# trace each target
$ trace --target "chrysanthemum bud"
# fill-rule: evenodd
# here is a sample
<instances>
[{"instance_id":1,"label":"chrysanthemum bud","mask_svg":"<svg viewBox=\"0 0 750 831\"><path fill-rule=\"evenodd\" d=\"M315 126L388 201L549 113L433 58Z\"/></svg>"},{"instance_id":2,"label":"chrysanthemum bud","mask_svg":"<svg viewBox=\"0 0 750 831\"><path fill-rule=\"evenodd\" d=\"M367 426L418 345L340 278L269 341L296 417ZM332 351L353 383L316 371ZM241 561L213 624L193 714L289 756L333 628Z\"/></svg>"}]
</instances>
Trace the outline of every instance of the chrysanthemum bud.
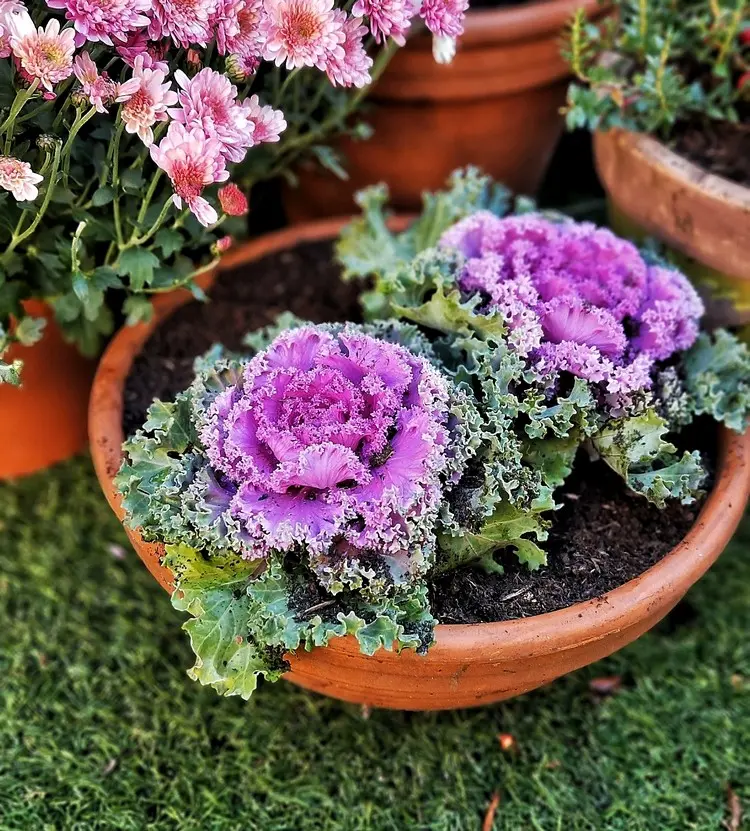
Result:
<instances>
[{"instance_id":1,"label":"chrysanthemum bud","mask_svg":"<svg viewBox=\"0 0 750 831\"><path fill-rule=\"evenodd\" d=\"M70 100L72 105L77 109L86 106L89 102L88 96L81 90L77 90L71 93Z\"/></svg>"},{"instance_id":2,"label":"chrysanthemum bud","mask_svg":"<svg viewBox=\"0 0 750 831\"><path fill-rule=\"evenodd\" d=\"M230 80L234 83L242 83L247 79L248 75L244 68L242 59L237 55L228 55L225 61L225 71Z\"/></svg>"},{"instance_id":3,"label":"chrysanthemum bud","mask_svg":"<svg viewBox=\"0 0 750 831\"><path fill-rule=\"evenodd\" d=\"M197 49L191 48L187 50L186 59L189 66L195 69L201 69L203 64L201 54Z\"/></svg>"},{"instance_id":4,"label":"chrysanthemum bud","mask_svg":"<svg viewBox=\"0 0 750 831\"><path fill-rule=\"evenodd\" d=\"M223 212L229 216L241 216L247 214L249 209L247 198L237 185L233 183L229 183L218 191L218 196Z\"/></svg>"},{"instance_id":5,"label":"chrysanthemum bud","mask_svg":"<svg viewBox=\"0 0 750 831\"><path fill-rule=\"evenodd\" d=\"M50 153L54 151L57 145L61 144L60 140L55 136L48 134L42 134L37 138L36 143L37 147L42 151Z\"/></svg>"},{"instance_id":6,"label":"chrysanthemum bud","mask_svg":"<svg viewBox=\"0 0 750 831\"><path fill-rule=\"evenodd\" d=\"M229 235L222 237L214 242L211 248L213 255L219 255L224 253L230 249L234 243L234 239Z\"/></svg>"}]
</instances>

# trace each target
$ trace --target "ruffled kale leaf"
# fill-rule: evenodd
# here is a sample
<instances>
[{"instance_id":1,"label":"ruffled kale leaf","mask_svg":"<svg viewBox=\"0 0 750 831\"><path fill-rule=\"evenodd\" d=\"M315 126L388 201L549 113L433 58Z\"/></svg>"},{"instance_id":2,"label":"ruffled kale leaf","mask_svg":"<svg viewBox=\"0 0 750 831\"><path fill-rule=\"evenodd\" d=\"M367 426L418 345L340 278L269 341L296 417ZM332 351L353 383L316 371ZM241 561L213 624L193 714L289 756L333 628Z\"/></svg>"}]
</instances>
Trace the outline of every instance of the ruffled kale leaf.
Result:
<instances>
[{"instance_id":1,"label":"ruffled kale leaf","mask_svg":"<svg viewBox=\"0 0 750 831\"><path fill-rule=\"evenodd\" d=\"M364 190L357 194L356 200L363 213L342 231L335 253L344 268L343 278L382 276L409 262L420 252L435 245L444 231L459 220L478 210L488 210L499 216L506 215L511 205L510 192L472 167L452 173L446 190L423 195L423 208L421 214L407 230L400 233L392 232L387 225L391 214L385 209L389 196L386 185L378 185Z\"/></svg>"},{"instance_id":2,"label":"ruffled kale leaf","mask_svg":"<svg viewBox=\"0 0 750 831\"><path fill-rule=\"evenodd\" d=\"M483 419L482 442L465 475L452 491L443 509L445 533L440 537L437 570L444 571L477 560L486 568L497 569L493 554L502 548L513 547L520 561L535 569L547 561L542 544L546 539L549 522L546 513L558 509L552 493L570 474L578 447L598 428L597 404L589 383L575 378L567 394L550 388L547 381L528 371L525 361L509 349L503 340L490 337L483 340L476 334L453 339L450 344L454 380L477 400Z\"/></svg>"},{"instance_id":3,"label":"ruffled kale leaf","mask_svg":"<svg viewBox=\"0 0 750 831\"><path fill-rule=\"evenodd\" d=\"M499 338L505 334L506 328L500 313L478 314L477 309L482 299L477 295L467 298L463 297L456 284L455 275L460 270L462 261L461 255L454 251L431 248L419 254L407 264L394 268L381 278L373 291L362 293L361 300L367 318L396 317L419 325L430 331L450 335L466 335L476 332L484 336Z\"/></svg>"},{"instance_id":4,"label":"ruffled kale leaf","mask_svg":"<svg viewBox=\"0 0 750 831\"><path fill-rule=\"evenodd\" d=\"M431 643L435 621L430 613L424 584L414 586L372 603L353 593L341 598L329 597L316 585L314 576L299 562L293 564L279 555L262 564L227 553L206 557L194 549L183 545L166 546L164 565L174 573L176 587L172 597L173 607L190 615L182 628L188 633L196 661L187 675L222 695L249 698L257 687L260 676L275 682L288 668L286 653L326 646L332 638L354 635L363 653L371 656L379 649L413 648L424 653Z\"/></svg>"},{"instance_id":5,"label":"ruffled kale leaf","mask_svg":"<svg viewBox=\"0 0 750 831\"><path fill-rule=\"evenodd\" d=\"M198 465L197 458L191 449L197 437L191 419L191 405L189 396L183 392L174 402L155 401L148 410L148 417L142 428L124 444L125 459L114 481L123 498L122 503L128 517L130 527L140 527L148 539L159 538L173 539L172 529L180 523L183 509L182 495L192 480Z\"/></svg>"},{"instance_id":6,"label":"ruffled kale leaf","mask_svg":"<svg viewBox=\"0 0 750 831\"><path fill-rule=\"evenodd\" d=\"M353 635L357 640L363 653L371 655L381 648L389 650L411 648L423 653L431 643L435 621L430 612L424 584L412 584L396 587L376 598L368 598L365 593L346 591L334 596L321 590L313 573L301 562L294 562L294 558L277 556L270 560L266 569L248 588L248 594L254 604L251 611L250 628L258 642L292 651L302 648L308 651L328 644L332 638Z\"/></svg>"},{"instance_id":7,"label":"ruffled kale leaf","mask_svg":"<svg viewBox=\"0 0 750 831\"><path fill-rule=\"evenodd\" d=\"M441 573L476 561L489 571L503 571L494 560L493 554L500 549L510 546L514 548L520 562L535 570L547 562L546 553L537 543L547 540L549 521L542 515L556 508L551 495L551 490L547 489L529 508L521 509L506 501L501 503L476 532L465 531L459 536L442 535L439 539L440 555L436 572Z\"/></svg>"},{"instance_id":8,"label":"ruffled kale leaf","mask_svg":"<svg viewBox=\"0 0 750 831\"><path fill-rule=\"evenodd\" d=\"M726 330L718 330L712 334L701 334L694 345L685 354L681 363L685 389L690 399L690 405L695 415L707 414L737 432L745 431L750 419L750 348Z\"/></svg>"},{"instance_id":9,"label":"ruffled kale leaf","mask_svg":"<svg viewBox=\"0 0 750 831\"><path fill-rule=\"evenodd\" d=\"M684 504L690 504L699 493L707 475L698 452L684 452L681 456L677 455L677 448L664 438L669 430L667 422L653 410L649 410L637 416L610 420L592 439L592 445L604 461L623 478L631 489L644 496L659 507L664 507L667 499L677 499Z\"/></svg>"},{"instance_id":10,"label":"ruffled kale leaf","mask_svg":"<svg viewBox=\"0 0 750 831\"><path fill-rule=\"evenodd\" d=\"M191 618L183 624L196 657L195 665L188 671L189 677L225 696L240 696L247 700L257 687L259 675L275 682L286 669L282 650L259 645L251 635L250 624L254 603L246 591L257 565L231 554L204 557L194 549L180 545L166 546L167 554L163 564L175 574L176 588L172 596L172 604L177 610L187 612Z\"/></svg>"}]
</instances>

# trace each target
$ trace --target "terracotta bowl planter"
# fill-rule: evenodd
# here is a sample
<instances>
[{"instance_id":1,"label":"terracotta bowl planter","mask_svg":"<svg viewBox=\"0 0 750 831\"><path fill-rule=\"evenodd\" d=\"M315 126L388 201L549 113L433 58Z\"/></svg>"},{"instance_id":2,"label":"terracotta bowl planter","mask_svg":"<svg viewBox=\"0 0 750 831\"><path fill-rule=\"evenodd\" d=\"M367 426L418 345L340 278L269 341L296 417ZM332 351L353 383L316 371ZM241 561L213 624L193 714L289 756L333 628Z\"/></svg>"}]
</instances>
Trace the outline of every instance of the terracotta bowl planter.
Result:
<instances>
[{"instance_id":1,"label":"terracotta bowl planter","mask_svg":"<svg viewBox=\"0 0 750 831\"><path fill-rule=\"evenodd\" d=\"M607 8L595 0L551 0L510 8L469 12L457 55L450 65L437 65L433 58L431 36L415 35L395 56L368 99L375 105L364 117L376 130L372 139L364 142L343 141L339 147L345 155L349 180L345 182L312 164L299 171L299 187L286 189L285 203L290 221L304 221L316 217L345 215L354 211L353 192L381 180L390 186L393 207L405 211L418 210L422 191L439 189L453 169L472 163L519 193L535 193L542 179L564 126L558 109L564 104L569 71L560 53L562 31L577 8L584 6L592 18L600 17Z\"/></svg>"},{"instance_id":2,"label":"terracotta bowl planter","mask_svg":"<svg viewBox=\"0 0 750 831\"><path fill-rule=\"evenodd\" d=\"M652 137L620 130L597 133L594 140L596 167L608 195L612 224L616 231L632 238L653 235L671 246L679 256L680 264L693 279L709 302L709 314L713 322L734 325L750 322L750 257L747 250L750 237L750 189L711 173L683 158Z\"/></svg>"},{"instance_id":3,"label":"terracotta bowl planter","mask_svg":"<svg viewBox=\"0 0 750 831\"><path fill-rule=\"evenodd\" d=\"M303 687L344 700L373 706L415 710L437 710L486 704L524 693L610 654L637 638L661 619L716 560L741 519L750 488L750 430L743 437L722 430L718 480L693 529L675 549L643 575L597 599L535 617L493 624L438 625L436 635L437 642L425 658L406 651L400 655L381 651L371 658L362 655L354 638L335 639L328 648L288 656L293 669L284 677ZM152 322L124 329L113 339L100 364L91 394L89 422L93 458L98 478L110 505L121 519L124 513L112 480L121 462L123 387L133 362L150 335L172 311L190 299L187 293L167 297ZM305 241L334 237L342 222L333 220L289 229L241 247L225 263L232 266ZM172 590L172 574L160 564L163 546L145 542L136 530L126 529L136 551L163 588Z\"/></svg>"},{"instance_id":4,"label":"terracotta bowl planter","mask_svg":"<svg viewBox=\"0 0 750 831\"><path fill-rule=\"evenodd\" d=\"M75 347L65 342L49 307L40 300L31 300L24 303L25 312L36 317L44 317L47 321L42 340L29 348L14 343L5 360L23 359L22 387L0 384L0 480L30 474L70 457L83 449L87 440L86 412L90 387L95 365L93 361L83 358Z\"/></svg>"}]
</instances>

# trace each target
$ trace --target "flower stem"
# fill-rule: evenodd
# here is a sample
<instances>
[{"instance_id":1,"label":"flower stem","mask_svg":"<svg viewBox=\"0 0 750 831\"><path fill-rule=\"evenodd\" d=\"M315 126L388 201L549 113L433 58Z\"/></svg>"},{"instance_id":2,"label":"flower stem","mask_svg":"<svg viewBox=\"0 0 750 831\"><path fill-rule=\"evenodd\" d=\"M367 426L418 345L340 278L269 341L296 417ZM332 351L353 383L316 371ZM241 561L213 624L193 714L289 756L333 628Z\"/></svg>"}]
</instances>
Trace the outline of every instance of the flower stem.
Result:
<instances>
[{"instance_id":1,"label":"flower stem","mask_svg":"<svg viewBox=\"0 0 750 831\"><path fill-rule=\"evenodd\" d=\"M114 192L113 201L113 213L118 247L122 247L124 239L120 215L119 194L119 151L120 143L124 127L124 122L120 118L110 149L111 153L112 175L112 187Z\"/></svg>"},{"instance_id":2,"label":"flower stem","mask_svg":"<svg viewBox=\"0 0 750 831\"><path fill-rule=\"evenodd\" d=\"M152 200L163 171L158 167L155 174L153 177L143 202L136 221L136 227L140 229Z\"/></svg>"},{"instance_id":3,"label":"flower stem","mask_svg":"<svg viewBox=\"0 0 750 831\"><path fill-rule=\"evenodd\" d=\"M56 179L59 168L61 155L61 148L59 144L56 144L52 163L52 167L47 180L47 186L43 201L30 226L20 234L14 233L8 246L3 256L10 254L17 246L31 235L35 231L45 214L56 186Z\"/></svg>"},{"instance_id":4,"label":"flower stem","mask_svg":"<svg viewBox=\"0 0 750 831\"><path fill-rule=\"evenodd\" d=\"M173 203L171 195L164 204L159 215L147 232L143 235L139 237L133 235L123 248L123 250L145 243L158 231L162 223Z\"/></svg>"},{"instance_id":5,"label":"flower stem","mask_svg":"<svg viewBox=\"0 0 750 831\"><path fill-rule=\"evenodd\" d=\"M38 79L34 79L28 89L20 90L16 95L7 117L0 127L0 134L7 132L4 153L9 154L13 134L13 130L16 118L37 89L39 83Z\"/></svg>"},{"instance_id":6,"label":"flower stem","mask_svg":"<svg viewBox=\"0 0 750 831\"><path fill-rule=\"evenodd\" d=\"M96 109L92 106L83 116L78 112L62 151L63 160L63 178L66 185L68 181L70 164L70 153L74 139L83 126L96 114Z\"/></svg>"}]
</instances>

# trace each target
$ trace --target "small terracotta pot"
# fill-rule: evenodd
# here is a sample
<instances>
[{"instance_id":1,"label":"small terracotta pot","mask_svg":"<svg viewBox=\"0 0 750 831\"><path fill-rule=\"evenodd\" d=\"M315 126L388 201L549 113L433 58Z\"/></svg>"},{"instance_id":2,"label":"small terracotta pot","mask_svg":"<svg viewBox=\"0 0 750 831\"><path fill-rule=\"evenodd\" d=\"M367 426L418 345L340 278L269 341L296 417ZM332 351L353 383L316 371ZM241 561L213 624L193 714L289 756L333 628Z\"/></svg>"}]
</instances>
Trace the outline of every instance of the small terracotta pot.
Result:
<instances>
[{"instance_id":1,"label":"small terracotta pot","mask_svg":"<svg viewBox=\"0 0 750 831\"><path fill-rule=\"evenodd\" d=\"M434 710L473 706L502 700L542 686L560 676L606 656L636 639L664 616L718 557L741 519L750 489L750 429L743 437L722 430L717 482L694 527L677 547L643 575L597 599L544 615L501 623L437 626L436 643L423 658L407 650L400 654L382 651L371 657L363 656L354 638L335 639L328 648L290 655L291 671L284 677L303 687L344 700L373 706L415 710ZM134 360L155 328L174 310L190 298L186 294L167 297L152 322L121 330L103 355L92 390L89 421L93 459L99 481L113 510L122 519L122 505L112 480L121 463L123 388ZM330 238L338 232L342 221L333 220L290 228L239 248L224 265L234 266L302 242ZM137 552L163 589L172 590L172 574L160 564L164 546L145 542L137 531L125 528Z\"/></svg>"},{"instance_id":2,"label":"small terracotta pot","mask_svg":"<svg viewBox=\"0 0 750 831\"><path fill-rule=\"evenodd\" d=\"M285 189L285 205L290 221L301 222L315 217L344 215L354 211L353 193L378 181L389 184L392 205L398 210L412 211L420 208L422 191L442 188L452 170L472 163L519 193L535 193L543 177L564 126L559 111L565 100L569 70L560 53L562 31L577 8L584 6L591 17L601 16L607 8L594 0L549 0L507 9L469 11L457 55L449 66L434 63L431 36L417 34L394 57L368 99L375 105L363 117L375 129L371 141L343 140L338 147L345 156L349 179L344 182L315 164L308 164L298 171L299 187Z\"/></svg>"},{"instance_id":3,"label":"small terracotta pot","mask_svg":"<svg viewBox=\"0 0 750 831\"><path fill-rule=\"evenodd\" d=\"M694 280L708 302L708 310L712 324L735 325L750 322L750 257L747 250L750 237L750 189L709 172L678 155L651 136L614 129L594 136L596 168L608 195L612 225L617 232L635 239L651 235L665 242L678 254L679 264Z\"/></svg>"},{"instance_id":4,"label":"small terracotta pot","mask_svg":"<svg viewBox=\"0 0 750 831\"><path fill-rule=\"evenodd\" d=\"M42 339L28 348L15 343L4 357L6 361L21 359L24 363L21 376L22 386L16 387L6 384L0 385L0 479L8 479L33 473L72 456L85 447L87 438L86 414L89 391L96 363L81 356L77 349L64 341L51 309L40 300L30 300L23 303L26 314L47 319Z\"/></svg>"}]
</instances>

